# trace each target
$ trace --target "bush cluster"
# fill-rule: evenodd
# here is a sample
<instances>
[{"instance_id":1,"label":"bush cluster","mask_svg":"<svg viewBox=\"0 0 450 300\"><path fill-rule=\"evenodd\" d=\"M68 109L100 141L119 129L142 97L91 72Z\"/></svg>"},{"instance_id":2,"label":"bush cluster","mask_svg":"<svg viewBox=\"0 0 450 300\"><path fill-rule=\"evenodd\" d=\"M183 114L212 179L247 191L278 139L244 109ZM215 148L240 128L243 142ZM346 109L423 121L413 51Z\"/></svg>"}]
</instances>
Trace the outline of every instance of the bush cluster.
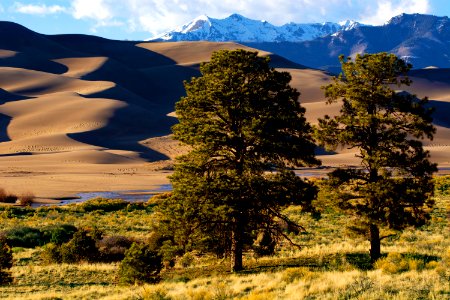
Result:
<instances>
[{"instance_id":1,"label":"bush cluster","mask_svg":"<svg viewBox=\"0 0 450 300\"><path fill-rule=\"evenodd\" d=\"M417 257L409 257L396 252L392 252L385 257L380 259L375 263L374 267L381 270L386 273L392 274L396 274L413 270L420 271L427 269L433 269L437 266L437 262L434 260L428 260L423 258Z\"/></svg>"},{"instance_id":2,"label":"bush cluster","mask_svg":"<svg viewBox=\"0 0 450 300\"><path fill-rule=\"evenodd\" d=\"M84 212L99 211L108 212L121 210L127 207L129 203L129 202L125 201L121 199L115 199L99 198L95 198L86 201L79 205L79 206Z\"/></svg>"},{"instance_id":3,"label":"bush cluster","mask_svg":"<svg viewBox=\"0 0 450 300\"><path fill-rule=\"evenodd\" d=\"M42 257L45 262L52 263L77 263L85 261L88 262L117 262L124 259L126 250L130 247L133 242L131 239L123 236L109 236L103 237L103 233L96 229L86 230L88 229L78 229L69 240L66 241L59 235L50 242L44 246L44 250L42 253Z\"/></svg>"},{"instance_id":4,"label":"bush cluster","mask_svg":"<svg viewBox=\"0 0 450 300\"><path fill-rule=\"evenodd\" d=\"M8 193L2 188L0 188L0 202L13 204L14 203L18 204L22 206L31 206L35 197L33 194L28 192L18 196L14 194Z\"/></svg>"},{"instance_id":5,"label":"bush cluster","mask_svg":"<svg viewBox=\"0 0 450 300\"><path fill-rule=\"evenodd\" d=\"M3 232L2 235L8 244L12 247L16 247L33 248L37 246L41 246L46 244L50 242L58 244L61 244L69 241L77 230L75 226L67 224L60 225L56 225L45 227L41 229L34 228L25 226L19 226L9 230Z\"/></svg>"},{"instance_id":6,"label":"bush cluster","mask_svg":"<svg viewBox=\"0 0 450 300\"><path fill-rule=\"evenodd\" d=\"M7 203L16 203L16 202L18 198L17 196L6 192L3 188L0 188L0 202Z\"/></svg>"},{"instance_id":7,"label":"bush cluster","mask_svg":"<svg viewBox=\"0 0 450 300\"><path fill-rule=\"evenodd\" d=\"M448 176L443 176L435 177L434 180L436 194L441 195L446 195L450 194L450 175L446 175Z\"/></svg>"}]
</instances>

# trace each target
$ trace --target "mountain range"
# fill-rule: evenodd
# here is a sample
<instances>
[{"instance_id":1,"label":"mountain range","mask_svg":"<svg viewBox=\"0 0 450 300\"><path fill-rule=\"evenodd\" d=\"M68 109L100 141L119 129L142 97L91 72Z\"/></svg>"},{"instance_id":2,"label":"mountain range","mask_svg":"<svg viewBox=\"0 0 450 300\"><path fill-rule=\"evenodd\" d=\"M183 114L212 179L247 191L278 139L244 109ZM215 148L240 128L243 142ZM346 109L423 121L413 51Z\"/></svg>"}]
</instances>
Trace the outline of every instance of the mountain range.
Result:
<instances>
[{"instance_id":1,"label":"mountain range","mask_svg":"<svg viewBox=\"0 0 450 300\"><path fill-rule=\"evenodd\" d=\"M448 17L442 17L419 14L403 14L393 18L381 26L373 26L347 21L340 24L334 23L312 24L297 24L291 23L278 27L263 21L250 20L239 15L233 15L222 20L214 19L204 16L196 19L182 27L160 36L157 40L176 41L232 41L241 43L251 47L275 53L300 64L333 72L339 72L340 66L338 59L339 55L353 56L359 53L389 52L398 55L418 68L433 66L444 68L450 67L450 22Z\"/></svg>"},{"instance_id":2,"label":"mountain range","mask_svg":"<svg viewBox=\"0 0 450 300\"><path fill-rule=\"evenodd\" d=\"M320 23L297 24L292 22L281 26L276 26L264 20L260 21L250 19L238 14L233 14L224 19L216 19L203 15L180 27L149 40L158 41L202 41L200 40L219 42L227 41L244 42L298 42L310 40L332 34L340 31L344 31L360 25L359 23L352 21L346 21L339 24L330 22Z\"/></svg>"}]
</instances>

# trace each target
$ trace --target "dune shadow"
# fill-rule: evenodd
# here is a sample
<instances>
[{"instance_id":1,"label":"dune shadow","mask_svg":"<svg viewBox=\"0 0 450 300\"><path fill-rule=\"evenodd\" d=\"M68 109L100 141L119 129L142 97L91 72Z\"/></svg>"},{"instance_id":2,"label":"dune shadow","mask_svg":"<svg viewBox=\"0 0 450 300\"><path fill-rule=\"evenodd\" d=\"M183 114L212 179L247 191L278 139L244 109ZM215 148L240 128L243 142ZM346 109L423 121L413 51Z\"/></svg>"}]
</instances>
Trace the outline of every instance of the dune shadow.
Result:
<instances>
[{"instance_id":1,"label":"dune shadow","mask_svg":"<svg viewBox=\"0 0 450 300\"><path fill-rule=\"evenodd\" d=\"M0 105L1 105L7 102L17 101L21 100L25 100L35 98L33 97L24 96L17 94L8 92L0 87Z\"/></svg>"},{"instance_id":2,"label":"dune shadow","mask_svg":"<svg viewBox=\"0 0 450 300\"><path fill-rule=\"evenodd\" d=\"M3 142L11 141L7 133L7 128L12 118L6 115L0 113L0 143Z\"/></svg>"},{"instance_id":3,"label":"dune shadow","mask_svg":"<svg viewBox=\"0 0 450 300\"><path fill-rule=\"evenodd\" d=\"M441 101L435 100L429 100L429 104L428 105L429 107L433 107L435 110L433 114L432 115L433 119L433 123L436 125L448 128L450 128L450 113L449 115L450 107L450 102Z\"/></svg>"},{"instance_id":4,"label":"dune shadow","mask_svg":"<svg viewBox=\"0 0 450 300\"><path fill-rule=\"evenodd\" d=\"M83 57L107 57L123 64L132 69L136 69L152 67L164 65L170 65L176 63L172 59L150 50L136 46L141 43L140 41L128 41L112 40L96 36L77 34L63 34L61 35L56 35L46 36L47 39L57 43L65 48L77 53L83 54Z\"/></svg>"},{"instance_id":5,"label":"dune shadow","mask_svg":"<svg viewBox=\"0 0 450 300\"><path fill-rule=\"evenodd\" d=\"M131 105L116 110L114 114L108 121L107 125L99 129L86 132L68 134L69 137L80 142L101 147L117 150L133 151L139 154L139 157L150 161L165 160L169 159L169 157L157 151L147 148L138 142L151 137L165 135L169 134L171 125L175 124L176 119L163 115L156 110L152 111L135 105Z\"/></svg>"},{"instance_id":6,"label":"dune shadow","mask_svg":"<svg viewBox=\"0 0 450 300\"><path fill-rule=\"evenodd\" d=\"M38 71L49 73L58 74L62 74L68 71L68 69L66 66L51 60L44 59L37 56L33 56L25 53L18 53L13 56L5 58L0 58L0 67L10 67L19 68Z\"/></svg>"},{"instance_id":7,"label":"dune shadow","mask_svg":"<svg viewBox=\"0 0 450 300\"><path fill-rule=\"evenodd\" d=\"M80 142L111 149L131 151L138 153L141 158L152 161L170 159L165 155L144 146L138 142L152 137L166 135L171 133L170 127L176 123L176 119L166 115L175 110L174 105L184 94L183 81L199 74L196 68L180 66L172 59L150 50L137 46L140 42L110 40L94 36L78 35L59 35L45 37L74 52L80 53L84 56L95 57L108 57L107 61L98 68L80 78L84 80L93 81L100 80L114 82L116 86L103 91L82 96L89 99L100 98L114 99L125 102L127 106L117 109L104 127L87 132L67 134L69 137Z\"/></svg>"}]
</instances>

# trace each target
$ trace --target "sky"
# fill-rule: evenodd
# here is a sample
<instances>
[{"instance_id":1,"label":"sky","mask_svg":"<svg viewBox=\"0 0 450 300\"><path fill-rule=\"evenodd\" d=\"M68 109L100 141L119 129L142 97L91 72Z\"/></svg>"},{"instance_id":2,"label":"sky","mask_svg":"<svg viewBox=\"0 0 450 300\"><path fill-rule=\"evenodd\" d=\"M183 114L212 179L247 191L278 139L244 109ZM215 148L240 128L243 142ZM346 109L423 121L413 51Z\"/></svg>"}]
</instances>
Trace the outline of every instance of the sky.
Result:
<instances>
[{"instance_id":1,"label":"sky","mask_svg":"<svg viewBox=\"0 0 450 300\"><path fill-rule=\"evenodd\" d=\"M281 25L291 22L299 23L326 22L338 22L346 20L352 20L371 25L380 25L388 21L391 17L404 13L414 13L431 14L439 16L450 16L450 0L191 0L187 1L177 0L37 0L33 1L25 0L0 0L0 21L13 21L40 33L51 34L78 33L96 35L112 39L127 40L144 40L176 28L201 15L207 15L213 18L224 18L234 13L240 14L248 18L259 20L265 20L275 25Z\"/></svg>"}]
</instances>

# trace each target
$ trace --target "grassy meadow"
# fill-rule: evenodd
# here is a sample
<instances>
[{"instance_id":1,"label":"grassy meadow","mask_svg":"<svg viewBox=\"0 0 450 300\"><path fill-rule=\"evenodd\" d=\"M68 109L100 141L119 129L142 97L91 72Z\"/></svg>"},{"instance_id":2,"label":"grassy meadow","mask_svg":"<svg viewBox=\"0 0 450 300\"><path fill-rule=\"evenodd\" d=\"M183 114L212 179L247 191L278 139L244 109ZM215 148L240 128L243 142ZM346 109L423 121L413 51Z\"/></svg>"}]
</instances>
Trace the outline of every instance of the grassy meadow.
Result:
<instances>
[{"instance_id":1,"label":"grassy meadow","mask_svg":"<svg viewBox=\"0 0 450 300\"><path fill-rule=\"evenodd\" d=\"M118 285L118 263L50 263L43 258L44 245L32 248L14 247L13 284L0 287L0 299L450 299L450 196L438 186L435 206L430 224L417 229L407 229L382 241L382 252L384 256L373 268L370 264L369 244L363 236L356 235L349 229L354 221L345 215L341 215L330 209L323 208L321 218L317 220L300 213L297 207L289 207L285 212L307 230L297 235L289 234L295 242L302 245L301 249L282 241L275 256L258 258L247 252L244 259L245 270L237 274L230 273L228 261L196 253L189 253L179 259L174 267L161 271L161 283L136 286ZM96 228L108 235L121 235L136 239L145 239L153 229L152 209L154 204L122 204L105 208L86 204L61 207L43 207L35 209L23 207L0 206L0 226L4 231L20 227L40 228L61 224L70 224L80 228Z\"/></svg>"}]
</instances>

